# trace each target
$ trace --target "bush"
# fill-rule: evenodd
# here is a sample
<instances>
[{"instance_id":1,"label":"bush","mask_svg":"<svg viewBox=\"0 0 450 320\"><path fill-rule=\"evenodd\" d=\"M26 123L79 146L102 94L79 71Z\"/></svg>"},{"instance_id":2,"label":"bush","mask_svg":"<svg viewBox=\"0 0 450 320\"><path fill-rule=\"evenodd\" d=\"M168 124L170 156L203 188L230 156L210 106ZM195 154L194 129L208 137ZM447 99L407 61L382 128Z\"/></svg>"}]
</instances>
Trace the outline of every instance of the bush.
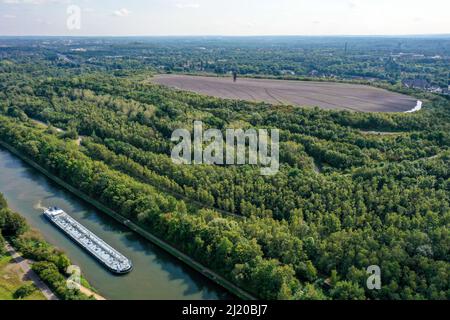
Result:
<instances>
[{"instance_id":1,"label":"bush","mask_svg":"<svg viewBox=\"0 0 450 320\"><path fill-rule=\"evenodd\" d=\"M341 282L337 282L335 286L330 292L333 298L333 299L340 300L364 300L365 298L365 294L364 289L357 285L357 284L347 281L339 281Z\"/></svg>"},{"instance_id":2,"label":"bush","mask_svg":"<svg viewBox=\"0 0 450 320\"><path fill-rule=\"evenodd\" d=\"M71 263L69 258L62 252L56 249L44 240L35 235L31 233L27 233L14 239L13 243L16 248L22 253L24 257L38 262L42 261L46 261L51 262L57 266L58 270L63 274L67 268Z\"/></svg>"},{"instance_id":3,"label":"bush","mask_svg":"<svg viewBox=\"0 0 450 320\"><path fill-rule=\"evenodd\" d=\"M3 236L10 237L8 236L15 237L19 236L22 234L29 228L25 219L17 213L14 212L6 208L2 208L4 209L0 209L0 228L2 231Z\"/></svg>"},{"instance_id":4,"label":"bush","mask_svg":"<svg viewBox=\"0 0 450 320\"><path fill-rule=\"evenodd\" d=\"M24 285L23 285L16 290L13 295L14 299L22 299L30 295L36 291L37 289L35 285L33 284L26 284Z\"/></svg>"},{"instance_id":5,"label":"bush","mask_svg":"<svg viewBox=\"0 0 450 320\"><path fill-rule=\"evenodd\" d=\"M6 252L5 245L5 241L2 235L1 234L1 228L0 231L0 256L4 255Z\"/></svg>"},{"instance_id":6,"label":"bush","mask_svg":"<svg viewBox=\"0 0 450 320\"><path fill-rule=\"evenodd\" d=\"M58 268L54 263L46 261L37 262L32 265L32 268L38 275L56 294L60 299L65 300L85 300L90 299L86 295L77 290L69 289L66 284L66 278L59 272Z\"/></svg>"},{"instance_id":7,"label":"bush","mask_svg":"<svg viewBox=\"0 0 450 320\"><path fill-rule=\"evenodd\" d=\"M6 208L7 208L7 202L2 193L0 193L0 210Z\"/></svg>"}]
</instances>

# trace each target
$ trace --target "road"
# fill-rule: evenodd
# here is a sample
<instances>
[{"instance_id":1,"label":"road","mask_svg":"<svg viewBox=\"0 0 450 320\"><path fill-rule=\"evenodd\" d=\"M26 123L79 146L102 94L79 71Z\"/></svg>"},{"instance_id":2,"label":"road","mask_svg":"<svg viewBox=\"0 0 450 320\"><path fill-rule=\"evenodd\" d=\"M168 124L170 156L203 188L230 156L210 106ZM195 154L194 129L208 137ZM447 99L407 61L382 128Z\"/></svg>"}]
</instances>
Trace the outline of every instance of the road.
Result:
<instances>
[{"instance_id":1,"label":"road","mask_svg":"<svg viewBox=\"0 0 450 320\"><path fill-rule=\"evenodd\" d=\"M50 289L39 277L31 268L29 261L25 259L7 242L6 247L7 251L11 256L15 262L19 265L24 273L26 278L34 282L36 286L43 294L47 300L59 300L57 297Z\"/></svg>"}]
</instances>

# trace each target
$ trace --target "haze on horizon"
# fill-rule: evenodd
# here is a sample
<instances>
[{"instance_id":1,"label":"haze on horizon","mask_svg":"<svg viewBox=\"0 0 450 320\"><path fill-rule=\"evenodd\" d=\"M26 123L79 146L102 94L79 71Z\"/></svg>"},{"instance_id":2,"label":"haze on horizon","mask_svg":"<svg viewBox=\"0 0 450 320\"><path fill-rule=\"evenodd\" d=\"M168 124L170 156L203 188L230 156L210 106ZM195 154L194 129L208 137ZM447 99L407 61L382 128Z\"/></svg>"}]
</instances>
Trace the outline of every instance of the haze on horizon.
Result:
<instances>
[{"instance_id":1,"label":"haze on horizon","mask_svg":"<svg viewBox=\"0 0 450 320\"><path fill-rule=\"evenodd\" d=\"M316 0L312 2L303 0L127 0L0 0L0 35L20 35L113 36L230 35L234 36L257 35L407 35L430 34L450 34L450 1L446 0ZM80 29L71 29L67 27L68 14L67 9L71 4L80 7Z\"/></svg>"}]
</instances>

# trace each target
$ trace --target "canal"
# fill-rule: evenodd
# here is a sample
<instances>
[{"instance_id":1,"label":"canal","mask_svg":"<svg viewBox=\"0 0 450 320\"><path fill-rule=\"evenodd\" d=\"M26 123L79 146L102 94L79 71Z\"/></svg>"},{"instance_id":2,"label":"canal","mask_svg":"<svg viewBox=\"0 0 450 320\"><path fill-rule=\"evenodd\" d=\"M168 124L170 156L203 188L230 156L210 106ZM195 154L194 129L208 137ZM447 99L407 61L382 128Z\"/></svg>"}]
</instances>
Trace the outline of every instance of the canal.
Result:
<instances>
[{"instance_id":1,"label":"canal","mask_svg":"<svg viewBox=\"0 0 450 320\"><path fill-rule=\"evenodd\" d=\"M149 242L62 188L26 164L21 160L0 146L0 192L4 194L10 207L25 217L30 225L41 232L47 241L65 252L75 264L81 268L82 272L92 285L100 294L108 299L212 299L229 299L233 297L223 289ZM105 269L82 249L77 246L45 219L42 213L44 208L51 206L59 206L74 218L127 257L132 260L134 268L132 272L123 276L115 276Z\"/></svg>"}]
</instances>

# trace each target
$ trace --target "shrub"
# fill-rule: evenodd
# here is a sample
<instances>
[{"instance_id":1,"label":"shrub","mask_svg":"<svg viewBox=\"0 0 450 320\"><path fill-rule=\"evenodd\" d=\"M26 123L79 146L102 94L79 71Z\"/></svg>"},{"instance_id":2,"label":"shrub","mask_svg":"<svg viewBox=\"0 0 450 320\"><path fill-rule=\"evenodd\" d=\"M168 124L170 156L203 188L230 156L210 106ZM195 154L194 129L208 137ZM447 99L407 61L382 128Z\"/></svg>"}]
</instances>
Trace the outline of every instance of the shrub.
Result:
<instances>
[{"instance_id":1,"label":"shrub","mask_svg":"<svg viewBox=\"0 0 450 320\"><path fill-rule=\"evenodd\" d=\"M1 234L1 228L0 231L0 256L4 255L6 252L5 245L5 241L2 235Z\"/></svg>"},{"instance_id":2,"label":"shrub","mask_svg":"<svg viewBox=\"0 0 450 320\"><path fill-rule=\"evenodd\" d=\"M54 263L46 261L37 262L32 265L32 268L47 285L55 292L57 296L63 300L86 300L90 298L85 295L77 290L69 289L66 284L66 278L59 272L58 268Z\"/></svg>"},{"instance_id":3,"label":"shrub","mask_svg":"<svg viewBox=\"0 0 450 320\"><path fill-rule=\"evenodd\" d=\"M6 208L7 208L7 202L2 193L0 193L0 210Z\"/></svg>"},{"instance_id":4,"label":"shrub","mask_svg":"<svg viewBox=\"0 0 450 320\"><path fill-rule=\"evenodd\" d=\"M17 213L5 208L2 209L0 209L0 228L2 231L3 236L7 236L15 237L19 236L25 232L28 228L26 220L21 216Z\"/></svg>"},{"instance_id":5,"label":"shrub","mask_svg":"<svg viewBox=\"0 0 450 320\"><path fill-rule=\"evenodd\" d=\"M33 284L26 284L24 285L23 285L16 290L13 295L14 299L22 299L30 295L36 291L37 289L35 285Z\"/></svg>"}]
</instances>

